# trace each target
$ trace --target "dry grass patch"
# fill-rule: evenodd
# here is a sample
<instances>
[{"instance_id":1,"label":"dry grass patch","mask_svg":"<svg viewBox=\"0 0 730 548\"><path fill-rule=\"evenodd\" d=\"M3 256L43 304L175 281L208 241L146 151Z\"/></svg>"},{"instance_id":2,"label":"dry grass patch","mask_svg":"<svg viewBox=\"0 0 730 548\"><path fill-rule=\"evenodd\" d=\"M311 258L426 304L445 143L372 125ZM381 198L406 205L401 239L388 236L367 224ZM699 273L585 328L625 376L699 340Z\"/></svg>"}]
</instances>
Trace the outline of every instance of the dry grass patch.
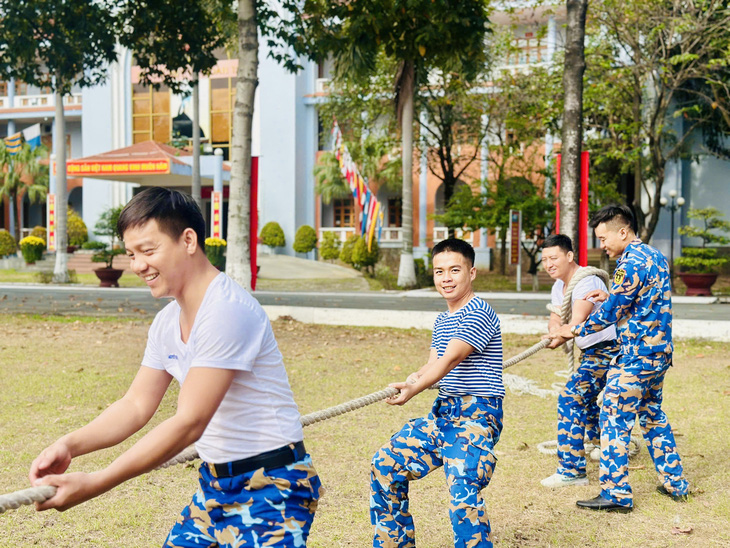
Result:
<instances>
[{"instance_id":1,"label":"dry grass patch","mask_svg":"<svg viewBox=\"0 0 730 548\"><path fill-rule=\"evenodd\" d=\"M730 471L727 456L730 408L730 361L723 345L683 340L678 344L674 367L667 376L665 407L674 426L688 477L696 493L688 504L678 504L655 493L655 474L645 448L632 464L631 478L637 509L628 515L594 513L577 509L573 501L597 494L597 464L589 464L590 487L547 492L538 481L554 471L555 459L536 452L536 443L555 437L555 400L508 394L505 403L505 427L497 449L500 460L491 485L484 491L498 546L599 546L606 547L725 546L729 545ZM0 316L0 494L27 487L28 464L46 444L70 429L82 425L124 392L137 369L146 341L147 321L63 321ZM429 333L423 331L315 326L279 320L274 325L301 412L309 413L383 388L423 363L428 353ZM38 514L26 507L0 515L0 547L36 546L157 547L196 487L196 472L186 465L142 476L98 498L64 513L49 512ZM434 394L428 392L398 409L380 403L306 428L306 442L327 490L315 519L309 547L364 547L370 544L368 505L369 458L405 420L428 411ZM448 497L442 472L438 471L411 486L411 508L415 518L419 548L441 548L453 545L447 514ZM543 387L560 380L553 372L563 366L563 353L544 351L510 370L535 380ZM112 449L77 459L72 469L92 471L110 462L122 449ZM535 342L534 337L505 336L505 356L511 356ZM175 394L173 390L164 401L154 424L174 412ZM677 536L670 532L675 525L693 527L691 535Z\"/></svg>"}]
</instances>

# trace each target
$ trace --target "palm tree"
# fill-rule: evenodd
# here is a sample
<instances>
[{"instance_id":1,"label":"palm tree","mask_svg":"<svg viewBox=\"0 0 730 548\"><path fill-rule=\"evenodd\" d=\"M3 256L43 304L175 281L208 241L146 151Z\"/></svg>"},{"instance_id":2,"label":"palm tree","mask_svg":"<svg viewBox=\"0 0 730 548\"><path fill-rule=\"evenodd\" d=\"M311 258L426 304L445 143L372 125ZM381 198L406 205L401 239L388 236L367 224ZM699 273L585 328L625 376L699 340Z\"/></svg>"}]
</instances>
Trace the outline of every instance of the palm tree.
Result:
<instances>
[{"instance_id":1,"label":"palm tree","mask_svg":"<svg viewBox=\"0 0 730 548\"><path fill-rule=\"evenodd\" d=\"M0 140L0 175L1 179L0 196L7 196L10 202L10 219L15 228L16 241L20 241L20 224L17 214L19 207L19 200L26 193L30 202L35 203L44 200L48 191L48 184L47 167L40 164L39 160L46 155L46 150L43 146L32 149L28 144L24 144L19 152L12 156L8 151L4 142Z\"/></svg>"}]
</instances>

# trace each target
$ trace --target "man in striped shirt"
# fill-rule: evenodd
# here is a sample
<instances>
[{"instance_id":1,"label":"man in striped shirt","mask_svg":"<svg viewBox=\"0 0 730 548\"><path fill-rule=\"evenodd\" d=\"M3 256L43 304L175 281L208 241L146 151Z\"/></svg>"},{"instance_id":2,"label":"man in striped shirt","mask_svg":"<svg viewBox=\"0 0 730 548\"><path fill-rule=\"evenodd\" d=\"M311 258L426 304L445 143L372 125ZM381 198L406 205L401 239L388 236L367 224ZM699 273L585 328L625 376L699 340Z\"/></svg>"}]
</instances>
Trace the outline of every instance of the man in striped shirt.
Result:
<instances>
[{"instance_id":1,"label":"man in striped shirt","mask_svg":"<svg viewBox=\"0 0 730 548\"><path fill-rule=\"evenodd\" d=\"M408 421L373 457L371 472L371 521L375 527L373 547L415 547L415 531L412 517L409 512L408 489L409 481L422 478L436 468L443 466L451 496L449 512L454 534L454 547L492 547L490 524L480 491L489 484L496 464L494 449L502 429L502 401L505 392L502 377L502 341L500 323L493 309L473 293L472 283L476 275L473 248L461 239L447 239L434 246L432 253L434 284L447 303L448 311L439 315L435 321L428 363L407 377L406 382L390 384L401 392L387 401L392 405L403 405L415 395L439 382L439 393L428 416Z\"/></svg>"}]
</instances>

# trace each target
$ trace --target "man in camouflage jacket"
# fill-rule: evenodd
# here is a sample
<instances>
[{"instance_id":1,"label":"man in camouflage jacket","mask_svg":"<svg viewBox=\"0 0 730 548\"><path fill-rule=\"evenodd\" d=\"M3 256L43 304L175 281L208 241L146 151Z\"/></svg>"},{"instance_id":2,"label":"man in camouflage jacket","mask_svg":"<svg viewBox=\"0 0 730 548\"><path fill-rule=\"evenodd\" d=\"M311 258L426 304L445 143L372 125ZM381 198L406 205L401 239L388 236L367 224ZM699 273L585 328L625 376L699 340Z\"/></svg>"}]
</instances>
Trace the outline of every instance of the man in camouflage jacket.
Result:
<instances>
[{"instance_id":1,"label":"man in camouflage jacket","mask_svg":"<svg viewBox=\"0 0 730 548\"><path fill-rule=\"evenodd\" d=\"M617 364L609 369L600 418L601 432L600 494L593 499L576 502L578 506L590 509L629 512L633 507L632 491L628 481L628 447L631 431L638 413L641 428L661 483L657 490L677 501L687 500L688 487L670 424L661 408L664 377L672 362L671 311L671 290L668 263L662 254L636 237L634 215L627 206L607 206L594 214L590 224L609 257L620 257L615 271L610 294L597 290L587 294L586 299L603 301L601 308L596 310L581 324L563 326L557 334L564 337L584 336L615 324L621 349Z\"/></svg>"}]
</instances>

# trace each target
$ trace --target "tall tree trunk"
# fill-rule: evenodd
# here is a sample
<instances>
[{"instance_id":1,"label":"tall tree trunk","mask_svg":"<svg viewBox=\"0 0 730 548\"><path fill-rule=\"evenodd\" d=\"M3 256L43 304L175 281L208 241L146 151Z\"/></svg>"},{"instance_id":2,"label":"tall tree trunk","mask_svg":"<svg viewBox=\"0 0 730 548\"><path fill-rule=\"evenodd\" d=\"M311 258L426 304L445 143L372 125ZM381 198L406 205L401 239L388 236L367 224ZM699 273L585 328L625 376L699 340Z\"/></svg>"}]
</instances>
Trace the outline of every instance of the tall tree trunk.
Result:
<instances>
[{"instance_id":1,"label":"tall tree trunk","mask_svg":"<svg viewBox=\"0 0 730 548\"><path fill-rule=\"evenodd\" d=\"M9 225L12 231L17 242L19 243L21 238L21 230L18 213L18 200L17 193L12 192L8 195L9 207Z\"/></svg>"},{"instance_id":2,"label":"tall tree trunk","mask_svg":"<svg viewBox=\"0 0 730 548\"><path fill-rule=\"evenodd\" d=\"M633 145L635 153L634 172L634 195L632 203L637 223L639 236L645 224L645 215L642 207L643 183L642 152L641 154L642 144L642 95L644 91L643 84L638 75L633 75L634 83L632 112L634 127ZM635 56L635 61L638 62L640 57L637 52Z\"/></svg>"},{"instance_id":3,"label":"tall tree trunk","mask_svg":"<svg viewBox=\"0 0 730 548\"><path fill-rule=\"evenodd\" d=\"M238 0L238 63L231 152L232 166L230 189L228 221L228 237L226 273L245 288L250 290L252 274L250 264L250 209L252 126L255 94L258 83L258 42L255 0Z\"/></svg>"},{"instance_id":4,"label":"tall tree trunk","mask_svg":"<svg viewBox=\"0 0 730 548\"><path fill-rule=\"evenodd\" d=\"M580 191L580 176L582 141L582 111L583 77L585 68L584 41L586 18L588 0L566 0L567 12L566 46L563 82L564 94L564 108L562 128L561 165L561 187L559 199L560 207L560 231L571 238L577 251L579 228L578 224Z\"/></svg>"},{"instance_id":5,"label":"tall tree trunk","mask_svg":"<svg viewBox=\"0 0 730 548\"><path fill-rule=\"evenodd\" d=\"M200 117L199 94L199 75L195 74L192 81L193 120L192 133L193 160L192 167L192 185L191 194L194 200L202 210L203 206L201 191L200 158Z\"/></svg>"},{"instance_id":6,"label":"tall tree trunk","mask_svg":"<svg viewBox=\"0 0 730 548\"><path fill-rule=\"evenodd\" d=\"M399 96L399 102L402 101L402 108L399 109L401 121L402 141L402 229L403 247L401 253L397 283L401 288L413 287L417 284L413 251L413 147L414 101L415 85L415 68L413 62L405 62L400 83Z\"/></svg>"},{"instance_id":7,"label":"tall tree trunk","mask_svg":"<svg viewBox=\"0 0 730 548\"><path fill-rule=\"evenodd\" d=\"M57 283L69 283L67 260L67 247L68 243L67 232L67 200L66 150L65 119L63 101L63 96L60 91L56 90L55 95L55 115L56 141L53 146L56 157L56 197L55 201L56 217L55 231L56 235L56 250L53 281ZM56 75L56 87L60 86L60 77Z\"/></svg>"}]
</instances>

